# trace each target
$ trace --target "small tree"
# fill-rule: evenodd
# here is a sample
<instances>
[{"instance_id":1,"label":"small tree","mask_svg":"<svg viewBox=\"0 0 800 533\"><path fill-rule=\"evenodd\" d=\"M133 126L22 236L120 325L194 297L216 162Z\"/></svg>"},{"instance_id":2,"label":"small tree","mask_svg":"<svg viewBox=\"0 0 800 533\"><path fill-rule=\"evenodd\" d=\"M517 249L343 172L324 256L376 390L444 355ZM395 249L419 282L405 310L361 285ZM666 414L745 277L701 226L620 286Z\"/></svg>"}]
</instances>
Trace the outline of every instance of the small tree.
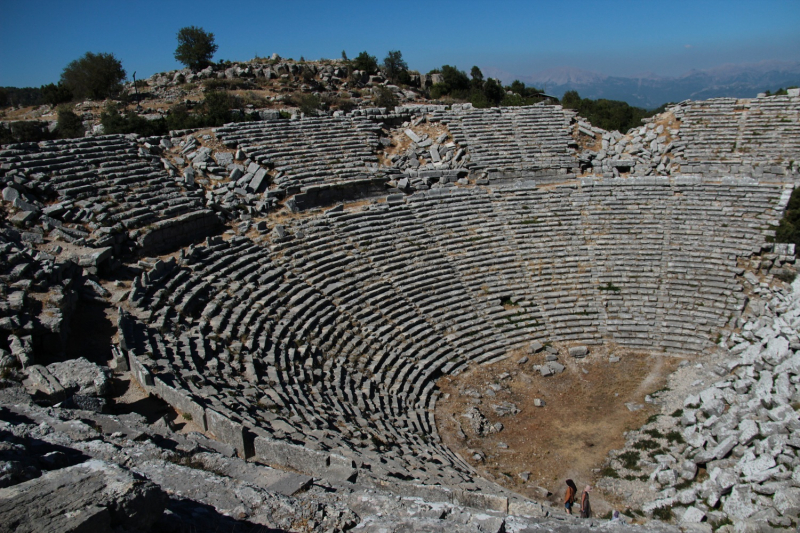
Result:
<instances>
[{"instance_id":1,"label":"small tree","mask_svg":"<svg viewBox=\"0 0 800 533\"><path fill-rule=\"evenodd\" d=\"M473 89L477 90L481 90L484 82L484 77L482 72L479 67L473 66L470 73L471 79L471 84Z\"/></svg>"},{"instance_id":2,"label":"small tree","mask_svg":"<svg viewBox=\"0 0 800 533\"><path fill-rule=\"evenodd\" d=\"M388 79L395 83L408 83L409 79L408 70L408 66L406 62L402 57L402 53L399 51L390 51L384 60L383 65L384 71Z\"/></svg>"},{"instance_id":3,"label":"small tree","mask_svg":"<svg viewBox=\"0 0 800 533\"><path fill-rule=\"evenodd\" d=\"M353 62L353 67L357 70L365 71L369 74L374 74L378 68L377 57L369 55L365 50L357 56Z\"/></svg>"},{"instance_id":4,"label":"small tree","mask_svg":"<svg viewBox=\"0 0 800 533\"><path fill-rule=\"evenodd\" d=\"M116 94L121 90L121 82L127 77L120 61L115 58L113 54L87 52L84 56L68 64L62 72L60 84L70 91L75 98L82 98L103 99Z\"/></svg>"},{"instance_id":5,"label":"small tree","mask_svg":"<svg viewBox=\"0 0 800 533\"><path fill-rule=\"evenodd\" d=\"M209 65L211 59L218 48L214 41L214 34L194 26L190 26L180 29L177 35L178 46L174 54L175 59L189 68L195 71L204 68Z\"/></svg>"}]
</instances>

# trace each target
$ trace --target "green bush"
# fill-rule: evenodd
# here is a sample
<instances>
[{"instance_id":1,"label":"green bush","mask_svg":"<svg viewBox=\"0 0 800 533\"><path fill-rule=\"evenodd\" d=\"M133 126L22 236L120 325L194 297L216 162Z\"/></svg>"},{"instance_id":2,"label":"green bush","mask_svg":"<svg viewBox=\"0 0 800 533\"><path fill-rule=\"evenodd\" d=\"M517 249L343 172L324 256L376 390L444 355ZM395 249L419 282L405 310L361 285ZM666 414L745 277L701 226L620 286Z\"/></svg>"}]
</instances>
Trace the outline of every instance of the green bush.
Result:
<instances>
[{"instance_id":1,"label":"green bush","mask_svg":"<svg viewBox=\"0 0 800 533\"><path fill-rule=\"evenodd\" d=\"M632 450L623 453L618 456L618 458L622 463L624 468L631 470L640 470L638 464L640 457L640 453Z\"/></svg>"},{"instance_id":2,"label":"green bush","mask_svg":"<svg viewBox=\"0 0 800 533\"><path fill-rule=\"evenodd\" d=\"M236 97L225 92L215 91L206 93L203 108L205 112L207 126L217 127L235 120L231 110L237 107L238 101Z\"/></svg>"},{"instance_id":3,"label":"green bush","mask_svg":"<svg viewBox=\"0 0 800 533\"><path fill-rule=\"evenodd\" d=\"M115 58L113 54L87 52L84 56L69 63L62 72L60 84L70 91L75 98L90 98L100 100L118 94L121 88L121 82L127 77L120 61Z\"/></svg>"},{"instance_id":4,"label":"green bush","mask_svg":"<svg viewBox=\"0 0 800 533\"><path fill-rule=\"evenodd\" d=\"M294 97L292 100L294 104L298 107L300 111L306 115L316 115L321 106L321 101L319 97L313 94L302 94Z\"/></svg>"},{"instance_id":5,"label":"green bush","mask_svg":"<svg viewBox=\"0 0 800 533\"><path fill-rule=\"evenodd\" d=\"M194 26L189 26L180 29L177 35L178 45L174 54L175 59L194 71L204 68L209 65L212 58L218 47L214 41L214 34Z\"/></svg>"},{"instance_id":6,"label":"green bush","mask_svg":"<svg viewBox=\"0 0 800 533\"><path fill-rule=\"evenodd\" d=\"M121 134L134 133L145 136L165 135L169 132L165 119L152 120L148 120L132 112L128 112L123 115L119 111L116 105L110 103L101 114L100 119L105 134Z\"/></svg>"},{"instance_id":7,"label":"green bush","mask_svg":"<svg viewBox=\"0 0 800 533\"><path fill-rule=\"evenodd\" d=\"M58 136L61 138L79 138L84 136L85 132L81 118L67 106L62 106L58 108L57 128Z\"/></svg>"},{"instance_id":8,"label":"green bush","mask_svg":"<svg viewBox=\"0 0 800 533\"><path fill-rule=\"evenodd\" d=\"M800 186L793 190L784 215L780 221L773 241L781 243L794 243L800 250Z\"/></svg>"},{"instance_id":9,"label":"green bush","mask_svg":"<svg viewBox=\"0 0 800 533\"><path fill-rule=\"evenodd\" d=\"M57 137L55 132L50 132L48 122L36 121L20 121L13 122L8 125L0 124L0 144L4 144L28 142L39 142L45 140L51 140Z\"/></svg>"},{"instance_id":10,"label":"green bush","mask_svg":"<svg viewBox=\"0 0 800 533\"><path fill-rule=\"evenodd\" d=\"M398 104L398 99L391 90L383 86L378 86L374 88L375 97L374 102L377 107L383 107L390 111L394 109Z\"/></svg>"}]
</instances>

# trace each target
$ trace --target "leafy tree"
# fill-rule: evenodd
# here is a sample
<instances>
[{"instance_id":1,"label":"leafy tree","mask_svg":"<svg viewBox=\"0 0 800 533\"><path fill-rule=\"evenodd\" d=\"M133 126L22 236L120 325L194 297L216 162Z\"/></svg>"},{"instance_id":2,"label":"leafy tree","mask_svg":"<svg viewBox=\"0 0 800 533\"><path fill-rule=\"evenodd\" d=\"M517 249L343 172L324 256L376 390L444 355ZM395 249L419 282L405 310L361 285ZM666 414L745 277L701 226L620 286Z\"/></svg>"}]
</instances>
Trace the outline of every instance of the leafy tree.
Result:
<instances>
[{"instance_id":1,"label":"leafy tree","mask_svg":"<svg viewBox=\"0 0 800 533\"><path fill-rule=\"evenodd\" d=\"M441 73L444 79L444 83L447 87L450 94L462 91L470 90L470 81L465 72L458 70L457 67L447 65L443 65L441 69Z\"/></svg>"},{"instance_id":2,"label":"leafy tree","mask_svg":"<svg viewBox=\"0 0 800 533\"><path fill-rule=\"evenodd\" d=\"M526 87L524 83L518 80L514 80L511 84L509 88L511 91L522 96L526 96Z\"/></svg>"},{"instance_id":3,"label":"leafy tree","mask_svg":"<svg viewBox=\"0 0 800 533\"><path fill-rule=\"evenodd\" d=\"M378 68L377 57L369 55L365 50L357 56L353 62L353 67L357 70L365 71L369 74L373 74L377 72Z\"/></svg>"},{"instance_id":4,"label":"leafy tree","mask_svg":"<svg viewBox=\"0 0 800 533\"><path fill-rule=\"evenodd\" d=\"M54 106L64 103L69 103L72 99L72 92L62 83L57 84L49 83L51 84L44 85L40 88L42 100L47 104Z\"/></svg>"},{"instance_id":5,"label":"leafy tree","mask_svg":"<svg viewBox=\"0 0 800 533\"><path fill-rule=\"evenodd\" d=\"M390 89L383 86L378 86L374 88L375 99L374 102L377 107L383 107L389 110L394 109L398 104L398 99Z\"/></svg>"},{"instance_id":6,"label":"leafy tree","mask_svg":"<svg viewBox=\"0 0 800 533\"><path fill-rule=\"evenodd\" d=\"M0 107L4 107L8 105L8 91L4 87L0 87Z\"/></svg>"},{"instance_id":7,"label":"leafy tree","mask_svg":"<svg viewBox=\"0 0 800 533\"><path fill-rule=\"evenodd\" d=\"M62 106L58 108L57 131L60 138L76 138L83 137L85 133L84 127L81 118L67 106Z\"/></svg>"},{"instance_id":8,"label":"leafy tree","mask_svg":"<svg viewBox=\"0 0 800 533\"><path fill-rule=\"evenodd\" d=\"M496 106L502 101L505 96L505 91L500 83L495 79L489 77L484 84L483 92L491 103Z\"/></svg>"},{"instance_id":9,"label":"leafy tree","mask_svg":"<svg viewBox=\"0 0 800 533\"><path fill-rule=\"evenodd\" d=\"M385 73L388 79L394 83L407 83L410 79L408 72L408 66L406 62L402 57L402 53L399 51L390 51L384 60L383 67Z\"/></svg>"},{"instance_id":10,"label":"leafy tree","mask_svg":"<svg viewBox=\"0 0 800 533\"><path fill-rule=\"evenodd\" d=\"M121 88L121 82L127 77L120 61L111 54L102 53L96 54L87 52L84 56L69 63L62 72L60 83L70 91L75 98L82 98L103 99L118 93Z\"/></svg>"},{"instance_id":11,"label":"leafy tree","mask_svg":"<svg viewBox=\"0 0 800 533\"><path fill-rule=\"evenodd\" d=\"M483 74L479 67L473 66L470 73L471 80L471 84L474 89L479 90L483 86L484 80Z\"/></svg>"},{"instance_id":12,"label":"leafy tree","mask_svg":"<svg viewBox=\"0 0 800 533\"><path fill-rule=\"evenodd\" d=\"M342 50L341 55L342 60L346 62L347 60L348 62L348 58L345 50Z\"/></svg>"},{"instance_id":13,"label":"leafy tree","mask_svg":"<svg viewBox=\"0 0 800 533\"><path fill-rule=\"evenodd\" d=\"M563 107L571 109L577 109L581 103L581 99L578 92L574 90L566 91L564 95L561 100L561 103Z\"/></svg>"},{"instance_id":14,"label":"leafy tree","mask_svg":"<svg viewBox=\"0 0 800 533\"><path fill-rule=\"evenodd\" d=\"M178 46L174 54L175 59L194 71L204 68L209 65L212 58L218 48L214 41L214 34L194 26L181 28L177 34Z\"/></svg>"}]
</instances>

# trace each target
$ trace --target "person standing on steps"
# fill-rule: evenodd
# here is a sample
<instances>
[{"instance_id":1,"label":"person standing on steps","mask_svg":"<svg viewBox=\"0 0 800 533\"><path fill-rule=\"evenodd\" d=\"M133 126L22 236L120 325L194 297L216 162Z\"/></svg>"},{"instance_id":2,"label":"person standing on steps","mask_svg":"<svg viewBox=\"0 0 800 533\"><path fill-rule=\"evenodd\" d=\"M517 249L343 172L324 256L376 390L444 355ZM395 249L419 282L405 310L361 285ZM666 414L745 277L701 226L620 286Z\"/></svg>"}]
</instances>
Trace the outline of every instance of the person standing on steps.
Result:
<instances>
[{"instance_id":1,"label":"person standing on steps","mask_svg":"<svg viewBox=\"0 0 800 533\"><path fill-rule=\"evenodd\" d=\"M589 494L592 490L591 486L587 485L584 490L581 497L581 505L580 509L582 518L589 518L591 515L591 510L589 498Z\"/></svg>"},{"instance_id":2,"label":"person standing on steps","mask_svg":"<svg viewBox=\"0 0 800 533\"><path fill-rule=\"evenodd\" d=\"M567 514L572 514L572 509L577 493L577 488L573 480L567 478L566 482L567 488L564 503Z\"/></svg>"}]
</instances>

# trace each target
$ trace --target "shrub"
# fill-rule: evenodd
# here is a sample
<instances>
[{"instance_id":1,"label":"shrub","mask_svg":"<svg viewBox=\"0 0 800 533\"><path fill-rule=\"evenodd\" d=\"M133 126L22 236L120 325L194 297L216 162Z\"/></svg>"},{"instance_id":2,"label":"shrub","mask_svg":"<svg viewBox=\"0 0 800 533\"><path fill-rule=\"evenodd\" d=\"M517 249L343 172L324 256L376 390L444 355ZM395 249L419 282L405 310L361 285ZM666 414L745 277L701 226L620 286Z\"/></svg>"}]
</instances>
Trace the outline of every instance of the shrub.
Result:
<instances>
[{"instance_id":1,"label":"shrub","mask_svg":"<svg viewBox=\"0 0 800 533\"><path fill-rule=\"evenodd\" d=\"M115 58L113 54L87 52L84 56L69 63L62 72L60 83L70 91L75 98L82 98L103 99L118 94L121 88L121 82L127 77L120 61Z\"/></svg>"},{"instance_id":2,"label":"shrub","mask_svg":"<svg viewBox=\"0 0 800 533\"><path fill-rule=\"evenodd\" d=\"M41 89L42 100L47 104L52 106L56 106L63 103L67 103L71 101L73 96L71 91L62 83L60 81L58 85L52 83L42 86Z\"/></svg>"},{"instance_id":3,"label":"shrub","mask_svg":"<svg viewBox=\"0 0 800 533\"><path fill-rule=\"evenodd\" d=\"M167 122L163 119L153 120L148 120L132 112L128 112L123 115L120 113L116 105L110 103L101 114L100 120L106 134L119 134L134 133L145 136L166 135L168 132Z\"/></svg>"},{"instance_id":4,"label":"shrub","mask_svg":"<svg viewBox=\"0 0 800 533\"><path fill-rule=\"evenodd\" d=\"M622 463L624 467L629 470L640 470L638 463L640 457L639 452L633 451L627 451L617 457Z\"/></svg>"},{"instance_id":5,"label":"shrub","mask_svg":"<svg viewBox=\"0 0 800 533\"><path fill-rule=\"evenodd\" d=\"M169 112L166 118L167 125L169 130L182 130L203 127L204 125L202 117L196 115L190 114L188 108L181 103L170 108Z\"/></svg>"},{"instance_id":6,"label":"shrub","mask_svg":"<svg viewBox=\"0 0 800 533\"><path fill-rule=\"evenodd\" d=\"M342 97L335 100L334 105L340 110L346 113L351 111L357 106L351 99L346 97Z\"/></svg>"},{"instance_id":7,"label":"shrub","mask_svg":"<svg viewBox=\"0 0 800 533\"><path fill-rule=\"evenodd\" d=\"M383 107L390 111L398 105L398 99L391 90L383 86L379 86L374 89L375 97L374 103L378 107Z\"/></svg>"},{"instance_id":8,"label":"shrub","mask_svg":"<svg viewBox=\"0 0 800 533\"><path fill-rule=\"evenodd\" d=\"M211 59L218 48L214 41L214 34L194 26L189 26L180 29L177 35L178 45L174 54L175 59L189 68L193 70L198 70L204 68L209 65Z\"/></svg>"},{"instance_id":9,"label":"shrub","mask_svg":"<svg viewBox=\"0 0 800 533\"><path fill-rule=\"evenodd\" d=\"M207 125L216 127L234 121L231 110L238 106L236 97L225 92L213 91L206 94L203 106L205 112Z\"/></svg>"},{"instance_id":10,"label":"shrub","mask_svg":"<svg viewBox=\"0 0 800 533\"><path fill-rule=\"evenodd\" d=\"M669 442L678 444L685 443L684 439L679 431L673 430L666 434L666 438Z\"/></svg>"},{"instance_id":11,"label":"shrub","mask_svg":"<svg viewBox=\"0 0 800 533\"><path fill-rule=\"evenodd\" d=\"M57 131L60 138L76 138L83 137L85 133L84 127L81 118L65 105L58 108Z\"/></svg>"},{"instance_id":12,"label":"shrub","mask_svg":"<svg viewBox=\"0 0 800 533\"><path fill-rule=\"evenodd\" d=\"M785 211L783 216L776 231L775 242L784 243L793 243L800 248L800 187L793 190Z\"/></svg>"},{"instance_id":13,"label":"shrub","mask_svg":"<svg viewBox=\"0 0 800 533\"><path fill-rule=\"evenodd\" d=\"M633 444L633 447L640 450L652 450L657 449L661 446L658 443L650 439L644 439L637 442Z\"/></svg>"},{"instance_id":14,"label":"shrub","mask_svg":"<svg viewBox=\"0 0 800 533\"><path fill-rule=\"evenodd\" d=\"M0 144L28 142L37 142L45 140L50 140L55 138L55 134L49 130L47 122L37 121L20 121L13 122L8 125L0 124Z\"/></svg>"},{"instance_id":15,"label":"shrub","mask_svg":"<svg viewBox=\"0 0 800 533\"><path fill-rule=\"evenodd\" d=\"M664 507L662 508L658 508L653 510L653 518L664 521L668 521L674 519L674 514L671 507Z\"/></svg>"}]
</instances>

